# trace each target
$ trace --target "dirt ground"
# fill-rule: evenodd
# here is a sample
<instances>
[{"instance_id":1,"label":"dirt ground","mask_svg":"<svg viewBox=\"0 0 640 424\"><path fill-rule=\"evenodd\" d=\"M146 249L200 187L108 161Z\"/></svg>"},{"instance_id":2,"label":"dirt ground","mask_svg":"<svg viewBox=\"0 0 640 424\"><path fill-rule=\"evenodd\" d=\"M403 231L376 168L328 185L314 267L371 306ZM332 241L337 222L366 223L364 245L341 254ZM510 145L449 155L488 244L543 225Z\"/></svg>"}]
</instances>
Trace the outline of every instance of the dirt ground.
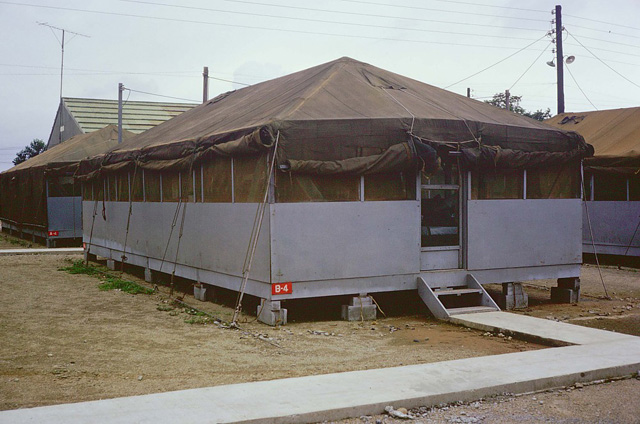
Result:
<instances>
[{"instance_id":1,"label":"dirt ground","mask_svg":"<svg viewBox=\"0 0 640 424\"><path fill-rule=\"evenodd\" d=\"M253 314L242 315L240 322L243 331L224 329L187 308L174 306L170 301L168 288L161 285L153 295L133 295L120 291L99 291L98 284L103 281L94 276L72 274L58 270L80 256L0 256L0 410L39 406L270 379L415 364L544 348L535 344L486 334L439 322L412 308L406 314L364 323L320 320L312 315L306 321L275 328L256 323ZM558 422L640 422L640 381L631 379L572 390L487 400L476 404L415 411L423 415L416 422L537 422L552 419ZM640 335L640 272L628 269L604 268L603 273L612 300L602 299L602 288L596 267L584 266L582 282L584 301L577 305L553 305L548 302L550 282L536 282L526 286L531 306L522 313ZM234 310L227 303L198 302L188 293L183 301L224 321L229 321ZM389 417L368 417L347 422L393 422ZM392 298L380 303L384 310L394 302ZM126 273L123 278L143 282Z\"/></svg>"}]
</instances>

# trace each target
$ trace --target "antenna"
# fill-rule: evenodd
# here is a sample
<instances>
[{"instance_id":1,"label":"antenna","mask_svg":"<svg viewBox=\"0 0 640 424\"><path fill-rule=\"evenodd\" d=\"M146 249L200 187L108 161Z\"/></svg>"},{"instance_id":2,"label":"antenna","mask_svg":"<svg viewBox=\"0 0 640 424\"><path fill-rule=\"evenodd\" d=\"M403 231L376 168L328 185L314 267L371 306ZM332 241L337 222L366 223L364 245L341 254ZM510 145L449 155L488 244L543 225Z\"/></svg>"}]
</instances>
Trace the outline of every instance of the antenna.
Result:
<instances>
[{"instance_id":1,"label":"antenna","mask_svg":"<svg viewBox=\"0 0 640 424\"><path fill-rule=\"evenodd\" d=\"M75 36L79 36L83 37L90 38L90 36L71 31L51 25L46 22L40 22L36 21L37 25L49 27L60 44L61 46L61 62L60 85L60 89L59 120L59 138L58 143L62 142L62 133L64 130L64 126L62 120L62 107L63 85L64 55L65 39L65 34L68 33L73 35L70 40L67 41L67 43L71 41ZM62 35L61 39L59 39L54 30L61 31Z\"/></svg>"}]
</instances>

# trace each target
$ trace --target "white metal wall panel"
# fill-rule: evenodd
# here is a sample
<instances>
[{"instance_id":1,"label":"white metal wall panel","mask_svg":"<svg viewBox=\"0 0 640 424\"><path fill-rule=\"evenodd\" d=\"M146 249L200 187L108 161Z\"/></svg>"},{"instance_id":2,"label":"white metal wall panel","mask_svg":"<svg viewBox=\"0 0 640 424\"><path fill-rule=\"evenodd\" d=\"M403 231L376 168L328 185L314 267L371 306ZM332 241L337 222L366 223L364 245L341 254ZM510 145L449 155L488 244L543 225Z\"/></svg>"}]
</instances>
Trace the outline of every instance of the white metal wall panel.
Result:
<instances>
[{"instance_id":1,"label":"white metal wall panel","mask_svg":"<svg viewBox=\"0 0 640 424\"><path fill-rule=\"evenodd\" d=\"M222 203L188 203L186 209L185 224L178 254L178 263L189 266L235 276L241 276L244 261L256 212L257 204L241 203L232 204ZM162 259L169 237L178 203L142 203L134 202L133 207L126 251L156 259ZM129 204L125 202L105 202L107 221L102 218L102 202L99 202L93 233L92 243L108 248L121 251L125 239ZM251 279L269 282L270 271L269 254L269 218L265 216L251 272ZM182 213L182 207L167 249L165 261L173 263L175 257ZM84 211L84 241L88 242L91 231L94 202L84 201L83 205ZM171 272L172 266L167 263L162 268L162 272ZM269 213L268 206L265 215Z\"/></svg>"},{"instance_id":2,"label":"white metal wall panel","mask_svg":"<svg viewBox=\"0 0 640 424\"><path fill-rule=\"evenodd\" d=\"M583 231L582 235L584 251L588 253L593 253L592 241L587 218L587 209L593 232L593 239L595 243L597 253L620 255L640 256L640 229L635 235L632 243L632 238L640 220L640 201L591 201L583 204Z\"/></svg>"},{"instance_id":3,"label":"white metal wall panel","mask_svg":"<svg viewBox=\"0 0 640 424\"><path fill-rule=\"evenodd\" d=\"M47 197L48 230L54 231L58 231L59 234L57 238L74 238L82 236L81 205L81 197L76 196L74 197L71 196L67 197Z\"/></svg>"},{"instance_id":4,"label":"white metal wall panel","mask_svg":"<svg viewBox=\"0 0 640 424\"><path fill-rule=\"evenodd\" d=\"M418 273L420 265L420 210L418 201L401 201L371 202L287 203L272 205L272 277L274 282L291 281L334 280L338 279Z\"/></svg>"},{"instance_id":5,"label":"white metal wall panel","mask_svg":"<svg viewBox=\"0 0 640 424\"><path fill-rule=\"evenodd\" d=\"M582 232L581 199L540 199L524 200L468 200L468 270L525 267L530 267L581 263L581 236Z\"/></svg>"}]
</instances>

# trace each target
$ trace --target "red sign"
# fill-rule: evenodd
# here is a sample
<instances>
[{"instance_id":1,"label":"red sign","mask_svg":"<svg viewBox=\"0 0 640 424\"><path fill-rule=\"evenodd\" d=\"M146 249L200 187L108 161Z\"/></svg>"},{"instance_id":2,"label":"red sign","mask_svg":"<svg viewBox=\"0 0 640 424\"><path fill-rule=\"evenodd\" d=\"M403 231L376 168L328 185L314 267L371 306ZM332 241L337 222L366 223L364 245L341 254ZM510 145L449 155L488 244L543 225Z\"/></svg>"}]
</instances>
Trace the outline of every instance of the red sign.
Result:
<instances>
[{"instance_id":1,"label":"red sign","mask_svg":"<svg viewBox=\"0 0 640 424\"><path fill-rule=\"evenodd\" d=\"M49 231L48 234L49 237L54 237L59 235L59 232L57 231Z\"/></svg>"},{"instance_id":2,"label":"red sign","mask_svg":"<svg viewBox=\"0 0 640 424\"><path fill-rule=\"evenodd\" d=\"M283 283L278 283L272 284L272 295L279 295L292 294L292 282L285 282Z\"/></svg>"}]
</instances>

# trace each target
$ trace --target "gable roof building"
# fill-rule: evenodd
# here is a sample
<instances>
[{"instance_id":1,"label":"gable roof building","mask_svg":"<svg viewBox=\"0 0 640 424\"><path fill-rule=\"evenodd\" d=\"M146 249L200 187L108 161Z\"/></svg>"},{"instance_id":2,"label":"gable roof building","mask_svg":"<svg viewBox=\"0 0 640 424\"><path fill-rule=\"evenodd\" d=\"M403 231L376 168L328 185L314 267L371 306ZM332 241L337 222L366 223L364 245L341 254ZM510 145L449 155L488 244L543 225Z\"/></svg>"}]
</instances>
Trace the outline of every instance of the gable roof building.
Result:
<instances>
[{"instance_id":1,"label":"gable roof building","mask_svg":"<svg viewBox=\"0 0 640 424\"><path fill-rule=\"evenodd\" d=\"M76 135L93 132L112 124L117 125L118 121L118 100L76 98L64 97L58 110L47 145L47 149L56 145ZM196 106L196 104L184 103L151 102L139 101L126 101L123 105L123 128L135 134L139 134Z\"/></svg>"}]
</instances>

